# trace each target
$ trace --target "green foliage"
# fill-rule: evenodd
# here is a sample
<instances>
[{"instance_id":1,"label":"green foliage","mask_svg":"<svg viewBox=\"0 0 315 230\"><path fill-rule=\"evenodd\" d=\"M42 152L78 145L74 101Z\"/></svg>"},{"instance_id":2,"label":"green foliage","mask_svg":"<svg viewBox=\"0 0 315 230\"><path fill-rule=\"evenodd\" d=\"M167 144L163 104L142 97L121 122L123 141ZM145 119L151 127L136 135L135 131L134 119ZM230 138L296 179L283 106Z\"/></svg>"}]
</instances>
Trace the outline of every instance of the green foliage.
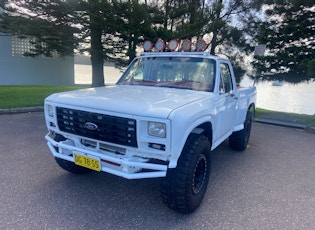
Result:
<instances>
[{"instance_id":1,"label":"green foliage","mask_svg":"<svg viewBox=\"0 0 315 230\"><path fill-rule=\"evenodd\" d=\"M299 68L305 70L308 76L312 78L315 78L315 59L307 60L309 59L304 59L299 66Z\"/></svg>"},{"instance_id":2,"label":"green foliage","mask_svg":"<svg viewBox=\"0 0 315 230\"><path fill-rule=\"evenodd\" d=\"M51 4L46 1L3 1L2 6L4 6L5 12L0 15L0 32L10 33L15 35L24 36L31 36L37 38L32 43L34 48L29 52L23 55L30 56L44 55L47 56L53 56L54 52L62 56L71 55L78 42L74 35L75 33L79 32L79 29L73 26L74 8L76 6L66 1L58 0ZM29 9L29 11L23 10L25 9ZM6 4L10 2L12 4Z\"/></svg>"},{"instance_id":3,"label":"green foliage","mask_svg":"<svg viewBox=\"0 0 315 230\"><path fill-rule=\"evenodd\" d=\"M240 81L241 77L245 72L247 68L244 57L251 52L251 50L249 38L254 36L257 31L256 23L261 21L257 16L257 13L260 9L263 2L255 0L253 1L244 1L232 0L224 1L220 0L212 1L207 1L191 0L187 1L165 0L161 10L164 12L164 22L161 26L163 29L163 33L159 33L159 37L167 41L173 38L181 39L188 38L194 40L198 37L203 37L208 44L207 50L212 54L217 55L222 55L229 58L237 71L238 81Z\"/></svg>"},{"instance_id":4,"label":"green foliage","mask_svg":"<svg viewBox=\"0 0 315 230\"><path fill-rule=\"evenodd\" d=\"M313 78L315 78L315 59L313 59L309 61L307 67L308 71L308 75L312 77Z\"/></svg>"},{"instance_id":5,"label":"green foliage","mask_svg":"<svg viewBox=\"0 0 315 230\"><path fill-rule=\"evenodd\" d=\"M122 2L120 1L113 1L113 17L115 22L114 26L115 34L115 38L111 44L112 50L112 60L116 61L120 65L125 65L131 62L136 56L136 50L141 44L145 38L151 39L156 37L156 34L152 26L153 21L157 21L149 12L153 12L157 9L151 8L144 4L140 4L137 0L134 0Z\"/></svg>"},{"instance_id":6,"label":"green foliage","mask_svg":"<svg viewBox=\"0 0 315 230\"><path fill-rule=\"evenodd\" d=\"M288 71L296 73L308 73L309 77L314 77L314 73L312 70L313 63L311 60L315 58L315 41L314 37L315 31L315 20L314 1L288 0L280 0L272 1L268 1L269 6L266 11L267 21L261 24L260 32L257 37L260 44L266 44L269 51L268 55L264 57L259 57L255 64L260 73L277 72L279 73Z\"/></svg>"},{"instance_id":7,"label":"green foliage","mask_svg":"<svg viewBox=\"0 0 315 230\"><path fill-rule=\"evenodd\" d=\"M201 36L209 43L208 50L213 54L222 54L233 60L233 64L242 72L246 69L243 58L249 51L248 39L255 31L253 23L259 21L255 15L260 8L262 3L257 0L252 1L246 0L230 0L226 1L220 0L205 1L201 0L192 0L184 1L180 0L150 1L126 0L127 1L115 0L32 0L27 1L11 0L2 0L1 4L6 12L1 15L0 26L0 31L26 36L35 36L37 40L33 41L34 49L24 55L32 56L41 55L52 56L55 52L62 56L67 55L72 55L74 51L82 53L88 52L91 56L92 66L92 86L104 86L104 79L103 66L104 60L115 62L119 65L127 65L136 55L136 51L143 41L148 39L154 42L158 39L168 41L175 38L179 40L186 38L195 39Z\"/></svg>"}]
</instances>

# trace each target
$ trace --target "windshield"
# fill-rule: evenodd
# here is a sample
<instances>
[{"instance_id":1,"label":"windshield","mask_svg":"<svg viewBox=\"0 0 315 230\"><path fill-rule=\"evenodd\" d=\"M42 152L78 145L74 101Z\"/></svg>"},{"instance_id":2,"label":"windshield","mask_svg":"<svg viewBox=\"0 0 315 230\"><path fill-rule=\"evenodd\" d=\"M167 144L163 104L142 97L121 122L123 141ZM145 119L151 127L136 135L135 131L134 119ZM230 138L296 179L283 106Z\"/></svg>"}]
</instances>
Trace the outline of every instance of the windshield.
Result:
<instances>
[{"instance_id":1,"label":"windshield","mask_svg":"<svg viewBox=\"0 0 315 230\"><path fill-rule=\"evenodd\" d=\"M134 60L117 83L117 84L132 85L140 85L162 87L181 88L195 90L212 92L214 87L215 73L215 61L210 59L191 57L145 57Z\"/></svg>"}]
</instances>

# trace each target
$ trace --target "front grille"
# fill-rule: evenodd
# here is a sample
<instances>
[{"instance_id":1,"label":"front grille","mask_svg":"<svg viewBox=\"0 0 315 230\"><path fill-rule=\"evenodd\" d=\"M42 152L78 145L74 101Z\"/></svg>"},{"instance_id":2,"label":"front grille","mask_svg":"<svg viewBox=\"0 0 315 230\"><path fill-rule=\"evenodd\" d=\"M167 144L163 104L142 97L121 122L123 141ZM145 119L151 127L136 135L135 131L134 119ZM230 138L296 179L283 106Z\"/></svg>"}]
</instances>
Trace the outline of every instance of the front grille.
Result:
<instances>
[{"instance_id":1,"label":"front grille","mask_svg":"<svg viewBox=\"0 0 315 230\"><path fill-rule=\"evenodd\" d=\"M133 147L137 147L136 132L136 120L132 119L89 112L71 109L67 108L57 107L57 116L58 126L61 131L85 137L107 142Z\"/></svg>"}]
</instances>

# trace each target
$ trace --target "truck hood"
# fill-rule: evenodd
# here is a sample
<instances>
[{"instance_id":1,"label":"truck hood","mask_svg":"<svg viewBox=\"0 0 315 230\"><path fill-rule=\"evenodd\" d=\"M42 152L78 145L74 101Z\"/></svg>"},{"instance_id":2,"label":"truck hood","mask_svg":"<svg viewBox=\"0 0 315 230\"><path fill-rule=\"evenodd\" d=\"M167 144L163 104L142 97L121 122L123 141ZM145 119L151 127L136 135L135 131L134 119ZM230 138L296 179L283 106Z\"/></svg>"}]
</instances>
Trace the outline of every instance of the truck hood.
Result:
<instances>
[{"instance_id":1,"label":"truck hood","mask_svg":"<svg viewBox=\"0 0 315 230\"><path fill-rule=\"evenodd\" d=\"M157 87L118 85L113 86L94 88L53 94L46 98L45 102L52 102L65 107L68 105L80 107L79 109L89 108L94 109L115 112L133 115L161 118L167 118L172 111L178 108L211 95L211 93L199 91Z\"/></svg>"}]
</instances>

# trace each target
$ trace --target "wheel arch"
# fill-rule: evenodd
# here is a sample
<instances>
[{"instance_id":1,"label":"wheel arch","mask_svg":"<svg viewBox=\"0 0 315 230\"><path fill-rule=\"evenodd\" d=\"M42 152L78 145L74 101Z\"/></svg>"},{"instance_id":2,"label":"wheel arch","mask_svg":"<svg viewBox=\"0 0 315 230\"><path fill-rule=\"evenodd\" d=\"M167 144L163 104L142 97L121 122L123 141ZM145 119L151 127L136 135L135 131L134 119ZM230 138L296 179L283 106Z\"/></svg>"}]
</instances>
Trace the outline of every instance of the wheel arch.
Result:
<instances>
[{"instance_id":1,"label":"wheel arch","mask_svg":"<svg viewBox=\"0 0 315 230\"><path fill-rule=\"evenodd\" d=\"M169 168L176 168L177 166L177 162L188 139L192 134L204 135L208 139L211 149L213 138L213 128L212 121L210 116L206 116L192 123L191 123L189 127L185 129L186 131L181 137L180 139L172 140L172 144L173 146L177 146L179 147L175 148L173 153L170 159L169 166Z\"/></svg>"},{"instance_id":2,"label":"wheel arch","mask_svg":"<svg viewBox=\"0 0 315 230\"><path fill-rule=\"evenodd\" d=\"M212 145L213 135L212 123L209 121L207 122L205 122L201 124L194 128L188 136L186 140L187 142L188 137L193 133L202 135L206 136L210 144L211 145Z\"/></svg>"},{"instance_id":3,"label":"wheel arch","mask_svg":"<svg viewBox=\"0 0 315 230\"><path fill-rule=\"evenodd\" d=\"M255 103L251 103L248 108L249 109L247 110L252 112L254 117L255 117L256 110Z\"/></svg>"}]
</instances>

